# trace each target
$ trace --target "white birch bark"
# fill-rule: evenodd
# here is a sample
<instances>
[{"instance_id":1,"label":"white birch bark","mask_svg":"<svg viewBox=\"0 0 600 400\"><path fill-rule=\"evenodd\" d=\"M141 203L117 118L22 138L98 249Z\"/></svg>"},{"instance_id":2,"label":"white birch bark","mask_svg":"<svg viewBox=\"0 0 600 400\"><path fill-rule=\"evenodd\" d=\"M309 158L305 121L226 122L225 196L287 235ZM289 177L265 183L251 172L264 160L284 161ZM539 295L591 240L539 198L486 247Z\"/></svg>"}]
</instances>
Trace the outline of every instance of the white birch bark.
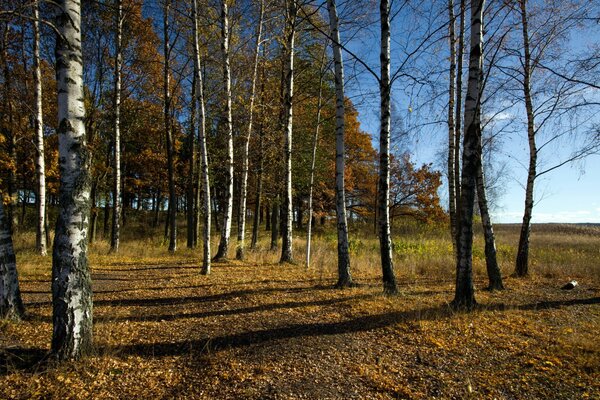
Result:
<instances>
[{"instance_id":1,"label":"white birch bark","mask_svg":"<svg viewBox=\"0 0 600 400\"><path fill-rule=\"evenodd\" d=\"M113 110L114 152L114 169L113 192L113 208L112 221L111 244L111 252L118 252L119 248L120 230L120 218L122 205L121 194L121 157L120 134L120 114L121 92L122 54L122 0L117 0L116 21L115 44L116 54L115 54L114 77Z\"/></svg>"},{"instance_id":2,"label":"white birch bark","mask_svg":"<svg viewBox=\"0 0 600 400\"><path fill-rule=\"evenodd\" d=\"M36 167L37 183L36 204L37 212L36 249L39 254L44 256L47 255L46 230L46 196L45 173L44 146L43 118L42 97L42 81L40 57L40 52L39 48L40 42L39 15L39 1L37 0L33 6L33 32L34 36L33 45L34 93L35 116L34 119L36 154Z\"/></svg>"},{"instance_id":3,"label":"white birch bark","mask_svg":"<svg viewBox=\"0 0 600 400\"><path fill-rule=\"evenodd\" d=\"M390 35L389 0L380 0L381 47L380 52L381 67L381 73L379 82L381 107L379 184L378 185L378 205L379 213L378 218L381 262L384 292L388 294L394 294L398 292L393 266L390 223L390 172L389 168L390 144L391 106L390 99L391 93L390 70Z\"/></svg>"},{"instance_id":4,"label":"white birch bark","mask_svg":"<svg viewBox=\"0 0 600 400\"><path fill-rule=\"evenodd\" d=\"M92 292L87 253L90 210L90 155L86 140L84 121L85 112L84 105L83 70L81 44L81 14L80 0L61 0L56 3L58 7L57 27L58 31L56 49L56 68L58 99L58 140L60 179L59 200L60 206L56 227L53 251L52 281L53 321L52 351L60 359L78 358L90 353L92 348Z\"/></svg>"},{"instance_id":5,"label":"white birch bark","mask_svg":"<svg viewBox=\"0 0 600 400\"><path fill-rule=\"evenodd\" d=\"M457 229L456 208L457 204L456 197L456 179L455 175L456 149L456 129L454 117L455 97L455 90L461 90L455 86L456 84L456 58L455 27L454 4L453 0L448 0L449 22L449 39L450 57L449 80L448 126L448 155L447 162L449 206L450 227L453 247L456 255L456 235Z\"/></svg>"},{"instance_id":6,"label":"white birch bark","mask_svg":"<svg viewBox=\"0 0 600 400\"><path fill-rule=\"evenodd\" d=\"M532 96L531 93L531 57L529 40L527 10L527 4L526 0L519 0L524 53L523 68L523 90L525 101L527 120L527 128L529 151L530 156L529 160L524 211L520 235L515 268L515 274L518 276L524 276L528 275L529 236L530 236L532 212L534 204L534 185L537 172L537 147L535 135L535 120Z\"/></svg>"},{"instance_id":7,"label":"white birch bark","mask_svg":"<svg viewBox=\"0 0 600 400\"><path fill-rule=\"evenodd\" d=\"M483 16L484 0L471 0L471 30L469 64L469 77L464 118L466 130L464 137L461 181L460 220L458 226L456 281L455 297L451 305L457 308L472 308L476 303L474 295L472 255L473 237L473 215L476 185L477 166L479 158L479 150L481 146L481 120L480 103L482 83L483 45Z\"/></svg>"},{"instance_id":8,"label":"white birch bark","mask_svg":"<svg viewBox=\"0 0 600 400\"><path fill-rule=\"evenodd\" d=\"M293 241L292 237L293 221L292 192L292 145L294 78L294 57L295 29L297 10L296 0L286 0L287 11L286 16L285 41L286 53L284 76L285 90L284 97L284 186L283 207L284 213L282 239L282 249L280 263L293 262Z\"/></svg>"},{"instance_id":9,"label":"white birch bark","mask_svg":"<svg viewBox=\"0 0 600 400\"><path fill-rule=\"evenodd\" d=\"M454 166L454 174L455 184L454 182L456 205L456 236L452 239L456 244L458 233L458 224L460 219L461 179L461 143L463 124L462 125L463 111L463 70L464 48L465 22L466 0L460 0L460 7L459 28L456 67L457 65L456 80L456 91L455 124L455 143ZM455 255L458 253L455 250Z\"/></svg>"},{"instance_id":10,"label":"white birch bark","mask_svg":"<svg viewBox=\"0 0 600 400\"><path fill-rule=\"evenodd\" d=\"M306 254L305 261L307 270L310 268L311 255L312 233L313 200L315 167L316 163L317 147L321 124L323 101L323 83L325 72L325 59L327 46L324 46L320 69L319 84L317 111L312 147L311 164L309 183L308 213L307 232L307 237Z\"/></svg>"},{"instance_id":11,"label":"white birch bark","mask_svg":"<svg viewBox=\"0 0 600 400\"><path fill-rule=\"evenodd\" d=\"M223 213L223 225L221 229L221 234L219 247L214 260L222 260L227 258L230 240L231 228L233 213L233 134L232 111L231 76L229 46L229 30L228 9L227 0L221 0L221 15L222 41L221 45L223 61L223 82L225 101L225 107L224 111L227 146L227 153L225 162L226 168L226 176L225 209Z\"/></svg>"},{"instance_id":12,"label":"white birch bark","mask_svg":"<svg viewBox=\"0 0 600 400\"><path fill-rule=\"evenodd\" d=\"M259 55L262 38L262 34L264 10L264 0L260 0L259 20L257 28L252 80L249 109L249 118L247 134L244 138L242 152L242 174L241 179L239 212L238 225L237 240L236 259L240 260L244 259L245 243L246 206L247 202L248 163L249 143L253 127L253 119L254 107L258 69Z\"/></svg>"},{"instance_id":13,"label":"white birch bark","mask_svg":"<svg viewBox=\"0 0 600 400\"><path fill-rule=\"evenodd\" d=\"M201 70L197 14L197 0L193 0L193 16L194 56L194 71L196 75L196 82L197 86L196 93L199 108L198 135L199 157L201 161L201 167L199 173L201 177L201 183L203 191L203 254L203 259L201 273L206 275L210 273L211 263L210 233L211 231L211 199L209 171L205 124L205 111L203 91L203 78ZM200 184L198 189L200 192Z\"/></svg>"},{"instance_id":14,"label":"white birch bark","mask_svg":"<svg viewBox=\"0 0 600 400\"><path fill-rule=\"evenodd\" d=\"M24 314L24 308L20 292L16 263L16 259L13 245L8 218L4 211L4 206L0 195L0 318L5 319L20 320Z\"/></svg>"},{"instance_id":15,"label":"white birch bark","mask_svg":"<svg viewBox=\"0 0 600 400\"><path fill-rule=\"evenodd\" d=\"M344 72L339 30L339 24L335 0L328 0L328 10L334 62L335 89L336 97L336 160L335 164L336 186L336 206L337 228L338 278L337 287L347 287L352 285L352 279L350 271L350 262L347 221L345 198L345 187L344 183L345 173L345 113Z\"/></svg>"}]
</instances>

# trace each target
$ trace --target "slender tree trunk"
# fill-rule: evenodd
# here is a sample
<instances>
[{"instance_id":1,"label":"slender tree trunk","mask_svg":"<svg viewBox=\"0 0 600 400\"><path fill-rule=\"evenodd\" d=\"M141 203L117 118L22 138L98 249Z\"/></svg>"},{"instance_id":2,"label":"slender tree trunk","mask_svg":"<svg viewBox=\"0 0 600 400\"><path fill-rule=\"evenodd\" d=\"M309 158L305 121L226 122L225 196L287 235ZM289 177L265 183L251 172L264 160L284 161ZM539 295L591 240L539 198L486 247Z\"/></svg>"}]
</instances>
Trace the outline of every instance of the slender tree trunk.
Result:
<instances>
[{"instance_id":1,"label":"slender tree trunk","mask_svg":"<svg viewBox=\"0 0 600 400\"><path fill-rule=\"evenodd\" d=\"M120 134L120 113L121 91L122 53L121 45L122 39L122 0L117 0L116 9L116 29L115 46L116 50L114 72L115 76L114 87L114 118L113 122L114 136L114 170L113 193L113 209L112 220L111 247L110 251L116 253L119 249L120 227L121 203L121 157Z\"/></svg>"},{"instance_id":2,"label":"slender tree trunk","mask_svg":"<svg viewBox=\"0 0 600 400\"><path fill-rule=\"evenodd\" d=\"M456 186L455 169L456 137L456 128L454 118L456 74L456 49L454 4L453 0L448 0L449 22L449 36L450 58L449 81L448 125L448 153L447 166L448 180L449 202L449 210L451 234L454 251L456 255L456 227L457 223L456 216Z\"/></svg>"},{"instance_id":3,"label":"slender tree trunk","mask_svg":"<svg viewBox=\"0 0 600 400\"><path fill-rule=\"evenodd\" d=\"M483 16L484 0L471 0L471 41L469 69L469 77L464 119L467 129L465 134L463 148L462 171L459 232L456 283L455 297L452 303L453 307L471 309L476 303L474 293L472 266L473 222L473 215L476 186L477 167L480 159L479 150L481 146L481 136L480 105L482 82L483 41Z\"/></svg>"},{"instance_id":4,"label":"slender tree trunk","mask_svg":"<svg viewBox=\"0 0 600 400\"><path fill-rule=\"evenodd\" d=\"M268 232L272 231L271 230L271 210L272 208L270 202L266 205L266 214L265 218L266 218L265 226L265 230Z\"/></svg>"},{"instance_id":5,"label":"slender tree trunk","mask_svg":"<svg viewBox=\"0 0 600 400\"><path fill-rule=\"evenodd\" d=\"M57 2L58 14L58 31L56 47L56 68L58 99L58 140L60 176L60 205L54 240L52 275L53 321L52 352L60 359L79 358L90 353L92 349L92 288L87 256L90 209L90 176L89 172L91 155L87 146L84 123L84 98L80 19L81 9L79 0L61 0Z\"/></svg>"},{"instance_id":6,"label":"slender tree trunk","mask_svg":"<svg viewBox=\"0 0 600 400\"><path fill-rule=\"evenodd\" d=\"M345 187L344 183L345 171L345 114L344 73L339 30L339 24L335 0L328 0L328 10L334 60L335 92L336 92L336 160L335 164L336 182L336 200L337 234L338 242L337 246L338 260L338 281L335 287L348 287L352 285L352 279L350 271L350 260L348 238L348 233L345 198Z\"/></svg>"},{"instance_id":7,"label":"slender tree trunk","mask_svg":"<svg viewBox=\"0 0 600 400\"><path fill-rule=\"evenodd\" d=\"M272 201L271 222L271 244L270 248L273 252L276 250L278 245L279 231L279 221L280 209L279 205L280 201L278 194L277 197Z\"/></svg>"},{"instance_id":8,"label":"slender tree trunk","mask_svg":"<svg viewBox=\"0 0 600 400\"><path fill-rule=\"evenodd\" d=\"M286 0L287 12L286 11L285 45L286 56L284 72L285 79L284 106L284 184L283 210L282 249L280 263L293 262L293 240L292 236L293 226L292 183L292 136L294 80L294 49L297 7L296 0Z\"/></svg>"},{"instance_id":9,"label":"slender tree trunk","mask_svg":"<svg viewBox=\"0 0 600 400\"><path fill-rule=\"evenodd\" d=\"M249 142L252 131L255 96L258 71L259 54L262 39L262 35L264 8L264 0L260 0L260 4L259 19L257 28L252 80L249 109L249 118L247 134L243 139L242 154L242 173L240 187L240 202L238 211L239 215L238 222L236 259L243 260L245 248L245 234L246 212L247 195L248 165Z\"/></svg>"},{"instance_id":10,"label":"slender tree trunk","mask_svg":"<svg viewBox=\"0 0 600 400\"><path fill-rule=\"evenodd\" d=\"M536 132L530 81L531 77L531 59L528 28L527 5L525 0L519 0L520 4L524 50L523 77L523 87L527 118L527 131L530 157L529 162L525 201L524 214L521 228L515 268L515 274L520 277L528 275L529 238L530 234L532 213L534 204L534 184L536 176L537 160L537 148L535 134Z\"/></svg>"},{"instance_id":11,"label":"slender tree trunk","mask_svg":"<svg viewBox=\"0 0 600 400\"><path fill-rule=\"evenodd\" d=\"M153 223L153 227L157 227L159 225L160 213L162 201L161 192L159 188L156 194L156 207L154 211L155 212L154 217Z\"/></svg>"},{"instance_id":12,"label":"slender tree trunk","mask_svg":"<svg viewBox=\"0 0 600 400\"><path fill-rule=\"evenodd\" d=\"M172 134L171 117L170 71L170 51L169 24L170 0L164 0L164 13L163 18L164 40L164 112L164 118L167 154L169 195L169 252L174 253L177 247L177 202L174 171L174 142Z\"/></svg>"},{"instance_id":13,"label":"slender tree trunk","mask_svg":"<svg viewBox=\"0 0 600 400\"><path fill-rule=\"evenodd\" d=\"M460 0L460 7L459 28L457 56L456 91L455 128L455 132L454 177L454 181L456 208L455 207L456 217L456 236L452 239L456 244L458 240L458 226L460 218L461 180L461 143L462 131L463 107L462 103L463 69L464 47L465 18L466 4L466 0ZM457 256L457 250L454 255Z\"/></svg>"},{"instance_id":14,"label":"slender tree trunk","mask_svg":"<svg viewBox=\"0 0 600 400\"><path fill-rule=\"evenodd\" d=\"M37 215L36 236L36 249L39 254L43 256L47 255L46 230L45 231L46 221L46 197L45 174L44 145L43 119L42 100L42 85L41 70L39 46L40 42L39 21L39 1L37 0L33 6L33 32L34 36L33 45L34 92L35 114L34 122L35 126L36 162L37 187L36 200Z\"/></svg>"},{"instance_id":15,"label":"slender tree trunk","mask_svg":"<svg viewBox=\"0 0 600 400\"><path fill-rule=\"evenodd\" d=\"M264 120L265 116L264 109L265 74L265 68L263 64L262 70L260 100L260 111L259 138L259 147L257 179L256 185L255 206L252 235L251 244L251 249L256 249L259 233L259 227L262 222L263 217L262 198L263 180L264 158Z\"/></svg>"},{"instance_id":16,"label":"slender tree trunk","mask_svg":"<svg viewBox=\"0 0 600 400\"><path fill-rule=\"evenodd\" d=\"M228 9L227 0L221 0L222 37L223 79L225 102L224 117L226 125L227 153L225 163L226 167L225 198L225 208L223 214L223 223L219 245L215 260L222 260L227 258L230 240L231 228L233 212L233 189L234 185L233 176L233 134L232 111L231 79L229 45L229 32Z\"/></svg>"},{"instance_id":17,"label":"slender tree trunk","mask_svg":"<svg viewBox=\"0 0 600 400\"><path fill-rule=\"evenodd\" d=\"M308 213L307 234L306 257L305 261L307 269L310 269L312 236L313 218L313 203L314 181L318 140L320 131L323 102L323 82L325 73L326 73L325 67L326 45L323 50L323 54L321 60L319 80L319 85L317 111L312 146L311 165L309 183Z\"/></svg>"},{"instance_id":18,"label":"slender tree trunk","mask_svg":"<svg viewBox=\"0 0 600 400\"><path fill-rule=\"evenodd\" d=\"M477 165L476 178L477 196L479 208L482 220L482 225L484 234L486 265L489 283L488 290L500 290L504 289L501 272L497 262L497 256L494 231L488 206L482 160L482 148L478 148L479 158Z\"/></svg>"},{"instance_id":19,"label":"slender tree trunk","mask_svg":"<svg viewBox=\"0 0 600 400\"><path fill-rule=\"evenodd\" d=\"M381 65L380 88L381 110L379 183L378 187L379 233L381 260L384 292L388 294L394 294L398 292L393 266L390 224L390 209L389 205L390 189L390 172L389 168L390 146L391 107L390 102L391 89L390 74L390 35L389 0L380 0L381 39L381 51L380 55Z\"/></svg>"},{"instance_id":20,"label":"slender tree trunk","mask_svg":"<svg viewBox=\"0 0 600 400\"><path fill-rule=\"evenodd\" d=\"M196 105L197 107L196 96L197 78L195 72L192 81L190 115L190 130L188 138L189 167L186 198L186 212L187 224L186 228L187 236L187 247L191 249L195 248L197 241L196 235L197 231L195 221L196 211L197 205L195 199L195 183L200 181L194 177L200 172L196 170L195 138L196 132Z\"/></svg>"},{"instance_id":21,"label":"slender tree trunk","mask_svg":"<svg viewBox=\"0 0 600 400\"><path fill-rule=\"evenodd\" d=\"M7 125L4 129L3 134L6 139L7 145L7 152L10 159L16 164L16 138L14 130L12 95L11 83L13 79L11 75L8 57L8 41L9 25L5 23L5 28L3 38L2 54L4 82L3 88L4 112L7 116ZM15 221L15 214L14 209L16 202L16 188L15 190L16 177L14 168L9 168L6 172L6 183L8 198L6 213L6 217L8 222L8 228L11 235L14 231Z\"/></svg>"},{"instance_id":22,"label":"slender tree trunk","mask_svg":"<svg viewBox=\"0 0 600 400\"><path fill-rule=\"evenodd\" d=\"M91 193L91 220L90 224L89 243L92 244L96 240L97 224L98 217L97 200L97 193L98 181L94 180L92 184Z\"/></svg>"},{"instance_id":23,"label":"slender tree trunk","mask_svg":"<svg viewBox=\"0 0 600 400\"><path fill-rule=\"evenodd\" d=\"M21 297L15 256L8 218L4 211L3 201L0 200L0 318L7 319L19 320L24 316L25 310Z\"/></svg>"},{"instance_id":24,"label":"slender tree trunk","mask_svg":"<svg viewBox=\"0 0 600 400\"><path fill-rule=\"evenodd\" d=\"M196 75L196 81L197 87L196 92L199 109L198 139L199 153L199 157L201 164L198 173L202 180L198 182L198 191L203 188L203 232L203 260L201 274L210 274L211 262L210 234L211 230L211 191L209 175L208 155L206 139L205 119L205 115L203 79L201 71L197 14L197 0L193 0L193 25L194 47L194 72Z\"/></svg>"}]
</instances>

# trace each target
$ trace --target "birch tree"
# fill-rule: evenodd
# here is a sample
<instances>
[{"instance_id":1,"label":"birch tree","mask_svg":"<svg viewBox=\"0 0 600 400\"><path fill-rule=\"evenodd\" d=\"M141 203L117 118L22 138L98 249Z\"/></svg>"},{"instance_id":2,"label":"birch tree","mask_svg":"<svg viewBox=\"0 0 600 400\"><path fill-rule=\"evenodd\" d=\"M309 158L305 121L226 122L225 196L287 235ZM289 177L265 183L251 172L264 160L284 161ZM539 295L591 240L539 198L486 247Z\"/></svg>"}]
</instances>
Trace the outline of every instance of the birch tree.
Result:
<instances>
[{"instance_id":1,"label":"birch tree","mask_svg":"<svg viewBox=\"0 0 600 400\"><path fill-rule=\"evenodd\" d=\"M203 260L201 273L205 275L210 274L211 262L210 233L211 231L211 197L209 171L207 146L206 141L206 123L203 86L203 77L201 69L200 57L197 0L192 0L193 38L194 36L194 64L195 82L197 87L195 92L197 96L195 100L198 104L199 109L198 124L198 132L199 160L201 164L198 173L200 179L198 187L199 192L202 187L203 195L202 201L203 229Z\"/></svg>"},{"instance_id":2,"label":"birch tree","mask_svg":"<svg viewBox=\"0 0 600 400\"><path fill-rule=\"evenodd\" d=\"M58 32L56 46L56 68L58 99L58 142L60 172L59 207L53 250L52 281L53 322L52 351L59 359L79 358L92 352L92 292L87 253L88 243L88 229L90 214L90 177L89 172L90 154L87 146L84 123L84 105L83 70L81 46L81 8L79 0L61 0L56 3L58 11L57 26Z\"/></svg>"},{"instance_id":3,"label":"birch tree","mask_svg":"<svg viewBox=\"0 0 600 400\"><path fill-rule=\"evenodd\" d=\"M8 217L5 213L3 201L0 201L0 318L18 320L22 318L25 311L21 297L15 256Z\"/></svg>"},{"instance_id":4,"label":"birch tree","mask_svg":"<svg viewBox=\"0 0 600 400\"><path fill-rule=\"evenodd\" d=\"M221 44L222 56L224 108L225 133L227 144L227 150L225 162L226 167L225 182L225 208L223 212L223 223L221 229L220 241L215 260L222 260L227 258L230 240L231 228L233 213L233 133L232 110L231 78L229 42L229 15L227 0L221 0L221 28L222 40Z\"/></svg>"},{"instance_id":5,"label":"birch tree","mask_svg":"<svg viewBox=\"0 0 600 400\"><path fill-rule=\"evenodd\" d=\"M36 206L37 210L36 241L36 249L39 254L44 256L47 255L46 230L46 190L45 175L44 142L43 117L42 100L42 79L40 57L39 1L36 0L33 6L33 57L34 99L35 115L34 120L36 155L36 161L35 161L37 181Z\"/></svg>"},{"instance_id":6,"label":"birch tree","mask_svg":"<svg viewBox=\"0 0 600 400\"><path fill-rule=\"evenodd\" d=\"M308 210L307 234L306 257L305 256L306 269L310 268L311 254L312 231L313 207L313 203L314 181L316 161L318 140L321 126L321 120L323 104L323 83L326 70L325 65L325 59L327 46L324 46L323 53L321 60L319 79L318 97L317 104L317 109L314 132L313 136L309 185Z\"/></svg>"},{"instance_id":7,"label":"birch tree","mask_svg":"<svg viewBox=\"0 0 600 400\"><path fill-rule=\"evenodd\" d=\"M120 119L121 97L122 50L122 41L123 11L122 0L116 0L116 9L115 50L114 81L113 105L114 109L113 121L114 141L114 170L113 193L113 209L112 220L111 243L111 252L118 252L119 248L120 226L120 219L122 203L121 198L121 160Z\"/></svg>"},{"instance_id":8,"label":"birch tree","mask_svg":"<svg viewBox=\"0 0 600 400\"><path fill-rule=\"evenodd\" d=\"M292 133L293 111L294 85L294 50L296 30L296 20L298 8L297 0L286 0L286 7L284 41L285 64L284 69L284 109L283 113L284 127L284 147L283 151L284 161L284 180L283 203L283 218L282 247L280 263L293 262L293 241L292 237L293 221L292 192Z\"/></svg>"},{"instance_id":9,"label":"birch tree","mask_svg":"<svg viewBox=\"0 0 600 400\"><path fill-rule=\"evenodd\" d=\"M448 124L448 155L447 164L449 212L452 242L456 255L456 209L457 205L456 196L456 179L455 175L456 153L456 139L455 108L455 90L459 91L462 89L456 87L456 45L454 4L453 0L448 0L449 22L449 39L450 57L449 80Z\"/></svg>"},{"instance_id":10,"label":"birch tree","mask_svg":"<svg viewBox=\"0 0 600 400\"><path fill-rule=\"evenodd\" d=\"M469 76L464 115L466 131L464 136L463 149L461 182L460 217L458 228L456 280L455 298L452 302L452 307L471 309L476 303L474 293L472 259L473 233L473 216L476 187L477 168L480 158L479 150L481 146L481 98L483 55L483 16L484 0L471 0L471 25L469 63Z\"/></svg>"},{"instance_id":11,"label":"birch tree","mask_svg":"<svg viewBox=\"0 0 600 400\"><path fill-rule=\"evenodd\" d=\"M258 72L258 67L260 48L262 40L262 36L264 9L264 0L260 0L259 9L259 18L257 27L253 67L253 71L249 104L249 119L247 132L243 139L242 150L242 170L240 196L237 240L236 259L241 260L244 258L245 244L245 234L246 212L248 177L248 164L249 142L253 127L253 118L257 78Z\"/></svg>"},{"instance_id":12,"label":"birch tree","mask_svg":"<svg viewBox=\"0 0 600 400\"><path fill-rule=\"evenodd\" d=\"M381 37L380 58L381 62L379 83L380 97L380 113L381 117L380 130L380 150L378 192L378 215L380 250L382 272L384 292L388 294L394 294L398 292L393 266L390 223L390 170L389 166L390 156L390 140L391 106L390 100L391 92L390 69L390 19L389 15L390 7L388 0L380 0L380 27Z\"/></svg>"},{"instance_id":13,"label":"birch tree","mask_svg":"<svg viewBox=\"0 0 600 400\"><path fill-rule=\"evenodd\" d=\"M177 208L176 204L177 200L176 192L174 171L175 167L174 142L172 129L171 112L170 75L170 62L171 52L170 47L169 28L170 0L164 0L163 17L163 24L164 40L163 44L164 64L164 124L166 143L169 193L168 218L169 244L169 252L174 253L177 247Z\"/></svg>"},{"instance_id":14,"label":"birch tree","mask_svg":"<svg viewBox=\"0 0 600 400\"><path fill-rule=\"evenodd\" d=\"M352 279L350 271L350 259L349 250L344 179L345 175L345 114L344 73L341 47L340 42L339 24L335 0L328 0L328 10L330 25L330 30L333 41L332 45L334 61L334 69L336 100L336 160L335 164L336 184L336 206L337 228L338 278L337 287L347 287L352 285Z\"/></svg>"}]
</instances>

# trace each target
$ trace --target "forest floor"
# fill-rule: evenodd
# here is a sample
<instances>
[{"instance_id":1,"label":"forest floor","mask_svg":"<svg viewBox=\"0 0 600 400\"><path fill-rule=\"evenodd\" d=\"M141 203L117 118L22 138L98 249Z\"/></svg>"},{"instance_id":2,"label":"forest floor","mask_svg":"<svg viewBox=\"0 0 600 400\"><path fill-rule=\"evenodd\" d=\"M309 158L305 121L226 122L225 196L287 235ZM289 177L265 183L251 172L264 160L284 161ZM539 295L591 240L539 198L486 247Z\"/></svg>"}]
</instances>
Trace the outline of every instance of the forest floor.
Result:
<instances>
[{"instance_id":1,"label":"forest floor","mask_svg":"<svg viewBox=\"0 0 600 400\"><path fill-rule=\"evenodd\" d=\"M231 262L214 264L211 276L200 276L196 255L186 249L176 256L146 256L140 247L138 257L98 256L92 258L96 354L81 361L58 364L45 360L51 335L51 297L49 291L49 261L28 267L21 275L21 287L28 314L23 322L0 322L0 398L124 398L253 398L276 399L299 398L324 399L374 398L492 398L501 399L600 398L600 282L594 277L580 278L580 286L571 291L559 290L565 282L563 277L535 275L527 279L505 278L506 291L496 292L476 291L479 306L471 313L456 313L447 306L453 295L452 277L404 274L402 262L397 264L400 292L399 296L383 296L378 270L357 266L354 277L358 287L342 290L334 289L334 268L306 270L302 265L280 265L273 263ZM475 286L482 289L486 282L480 273Z\"/></svg>"}]
</instances>

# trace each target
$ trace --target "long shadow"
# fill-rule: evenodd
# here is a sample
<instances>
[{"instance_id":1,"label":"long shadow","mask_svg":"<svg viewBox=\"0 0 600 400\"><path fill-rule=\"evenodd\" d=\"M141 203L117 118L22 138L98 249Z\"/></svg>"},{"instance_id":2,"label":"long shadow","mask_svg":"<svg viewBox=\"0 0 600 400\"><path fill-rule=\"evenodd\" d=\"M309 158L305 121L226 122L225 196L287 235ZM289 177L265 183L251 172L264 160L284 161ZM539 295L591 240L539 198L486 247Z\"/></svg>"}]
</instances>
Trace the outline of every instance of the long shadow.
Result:
<instances>
[{"instance_id":1,"label":"long shadow","mask_svg":"<svg viewBox=\"0 0 600 400\"><path fill-rule=\"evenodd\" d=\"M207 350L214 350L226 348L236 348L256 345L279 340L306 337L314 337L362 332L385 328L398 323L419 320L437 320L451 316L456 313L446 305L436 307L366 316L339 322L321 323L295 324L278 328L261 330L174 343L168 342L150 343L100 347L100 351L107 350L110 354L137 355L153 357L168 356L178 356L194 352L201 353ZM16 370L23 370L34 371L44 366L43 362L47 354L47 350L39 348L14 348L0 351L0 376ZM510 309L537 310L559 308L563 306L586 305L600 304L600 297L593 298L558 301L545 301L510 307L503 304L495 304L477 307L476 312L483 312L491 310L497 310L501 311Z\"/></svg>"},{"instance_id":2,"label":"long shadow","mask_svg":"<svg viewBox=\"0 0 600 400\"><path fill-rule=\"evenodd\" d=\"M274 303L242 308L206 311L194 313L165 314L159 315L139 315L123 317L117 317L103 316L95 317L95 321L102 322L117 322L128 321L133 322L172 321L181 319L204 318L214 316L228 316L245 314L249 314L257 312L272 311L282 309L289 309L316 306L324 307L346 302L352 300L360 300L373 297L373 295L366 294L362 295L323 300L301 302L303 301L295 301L280 303Z\"/></svg>"},{"instance_id":3,"label":"long shadow","mask_svg":"<svg viewBox=\"0 0 600 400\"><path fill-rule=\"evenodd\" d=\"M98 282L101 281L121 281L125 282L148 281L159 281L176 279L189 277L194 276L200 276L200 274L193 273L191 274L184 274L163 276L161 275L157 276L151 275L147 275L140 277L126 277L128 278L120 277L101 277L96 274L92 274L92 281Z\"/></svg>"},{"instance_id":4,"label":"long shadow","mask_svg":"<svg viewBox=\"0 0 600 400\"><path fill-rule=\"evenodd\" d=\"M231 298L282 292L287 293L299 293L307 291L334 290L329 286L312 286L314 287L270 288L238 290L228 292L202 296L198 296L154 298L135 298L113 299L95 299L93 302L94 306L141 306L139 307L153 306L180 305L194 303L201 303L226 300ZM24 304L28 308L36 308L50 305L51 303L47 301L41 302L33 302ZM163 288L167 290L170 288Z\"/></svg>"},{"instance_id":5,"label":"long shadow","mask_svg":"<svg viewBox=\"0 0 600 400\"><path fill-rule=\"evenodd\" d=\"M600 304L600 297L592 297L594 298L576 299L567 300L549 301L544 301L513 307L521 310L537 310L552 309L559 308L563 306L586 305Z\"/></svg>"},{"instance_id":6,"label":"long shadow","mask_svg":"<svg viewBox=\"0 0 600 400\"><path fill-rule=\"evenodd\" d=\"M248 332L176 343L153 343L118 346L110 349L125 354L164 356L174 356L189 353L194 349L202 351L206 349L217 350L215 349L244 347L278 340L304 337L323 336L362 332L380 329L402 322L406 322L418 320L437 320L453 316L456 312L446 305L415 310L393 312L382 314L365 316L340 322L324 323L295 324L278 328ZM513 308L524 310L538 310L558 308L565 306L600 304L600 297L559 301L545 301L522 305ZM477 307L476 312L484 312L491 309L504 310L509 309L504 304L484 306Z\"/></svg>"},{"instance_id":7,"label":"long shadow","mask_svg":"<svg viewBox=\"0 0 600 400\"><path fill-rule=\"evenodd\" d=\"M452 315L452 310L445 306L374 315L360 317L344 321L325 323L294 324L282 327L234 334L175 343L169 342L135 344L112 347L108 349L117 353L127 355L176 356L186 354L193 351L216 350L226 348L234 348L243 347L281 340L298 338L337 335L370 331L384 328L398 323L419 320L435 320Z\"/></svg>"},{"instance_id":8,"label":"long shadow","mask_svg":"<svg viewBox=\"0 0 600 400\"><path fill-rule=\"evenodd\" d=\"M196 269L199 271L201 270L201 266L185 264L180 265L178 264L171 264L167 265L161 264L162 265L151 267L145 267L137 268L139 267L131 268L98 268L92 267L92 273L100 272L104 273L109 272L134 272L139 271L158 270L165 271L163 270L180 269Z\"/></svg>"},{"instance_id":9,"label":"long shadow","mask_svg":"<svg viewBox=\"0 0 600 400\"><path fill-rule=\"evenodd\" d=\"M214 285L208 284L202 284L200 285L194 285L172 286L167 287L163 286L157 287L138 287L118 289L104 290L99 290L93 289L93 295L100 294L126 293L145 290L150 291L155 291L175 289L190 289L197 288L214 287ZM21 290L21 294L45 294L50 295L50 289L42 291L28 290Z\"/></svg>"}]
</instances>

